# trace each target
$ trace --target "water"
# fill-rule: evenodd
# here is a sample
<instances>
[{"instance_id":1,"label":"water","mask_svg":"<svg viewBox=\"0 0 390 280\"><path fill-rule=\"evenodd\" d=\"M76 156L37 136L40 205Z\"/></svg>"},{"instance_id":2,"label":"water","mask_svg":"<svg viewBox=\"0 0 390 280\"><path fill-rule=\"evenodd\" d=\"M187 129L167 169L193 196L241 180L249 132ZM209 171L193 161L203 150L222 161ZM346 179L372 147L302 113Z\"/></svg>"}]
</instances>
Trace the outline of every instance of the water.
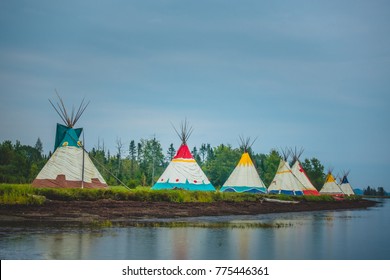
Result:
<instances>
[{"instance_id":1,"label":"water","mask_svg":"<svg viewBox=\"0 0 390 280\"><path fill-rule=\"evenodd\" d=\"M222 221L234 225L265 223L273 225L280 224L286 226L267 228L251 227L237 228L231 227L213 228L187 227L172 228L166 227L115 227L100 229L72 226L18 225L0 225L0 259L113 259L239 259L272 259L281 260L298 259L302 260L311 259L317 260L328 259L336 260L379 259L390 259L390 200L383 199L378 206L361 210L291 213L244 216L206 217L164 221L185 221L193 224L198 222L211 224Z\"/></svg>"}]
</instances>

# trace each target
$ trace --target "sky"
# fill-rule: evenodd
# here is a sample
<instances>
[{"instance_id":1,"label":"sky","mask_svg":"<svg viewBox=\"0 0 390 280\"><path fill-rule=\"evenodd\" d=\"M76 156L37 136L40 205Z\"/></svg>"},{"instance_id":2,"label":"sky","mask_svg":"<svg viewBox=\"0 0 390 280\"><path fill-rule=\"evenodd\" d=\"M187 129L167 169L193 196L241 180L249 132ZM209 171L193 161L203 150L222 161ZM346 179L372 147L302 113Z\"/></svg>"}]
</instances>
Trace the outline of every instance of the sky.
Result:
<instances>
[{"instance_id":1,"label":"sky","mask_svg":"<svg viewBox=\"0 0 390 280\"><path fill-rule=\"evenodd\" d=\"M333 168L335 174L350 170L349 180L354 187L383 187L390 191L390 184L387 176L390 169L390 125L390 11L390 2L377 0L277 1L248 0L232 1L173 0L149 1L25 1L1 0L0 5L0 141L18 140L27 145L34 145L38 137L42 140L45 154L53 150L56 123L62 121L47 100L57 101L56 90L69 108L79 105L83 98L91 102L75 127L84 127L86 148L91 149L103 143L114 154L117 140L128 146L131 140L149 139L155 137L160 141L165 153L172 142L178 149L180 141L173 128L186 119L194 130L188 142L190 149L203 143L213 145L228 144L238 148L240 135L257 139L252 148L255 153L267 153L272 149L291 147L305 148L302 158L317 157L327 168Z\"/></svg>"}]
</instances>

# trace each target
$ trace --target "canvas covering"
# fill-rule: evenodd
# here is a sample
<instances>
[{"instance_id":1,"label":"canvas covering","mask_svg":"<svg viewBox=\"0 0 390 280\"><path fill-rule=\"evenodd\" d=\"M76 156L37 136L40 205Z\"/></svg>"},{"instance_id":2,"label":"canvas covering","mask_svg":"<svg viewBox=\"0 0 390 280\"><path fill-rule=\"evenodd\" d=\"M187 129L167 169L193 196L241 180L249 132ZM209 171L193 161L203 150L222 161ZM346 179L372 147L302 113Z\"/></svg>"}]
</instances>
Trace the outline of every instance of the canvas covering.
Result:
<instances>
[{"instance_id":1,"label":"canvas covering","mask_svg":"<svg viewBox=\"0 0 390 280\"><path fill-rule=\"evenodd\" d=\"M331 172L329 172L327 176L324 184L320 191L320 194L335 195L339 195L343 194L343 192L340 188L336 181Z\"/></svg>"},{"instance_id":2,"label":"canvas covering","mask_svg":"<svg viewBox=\"0 0 390 280\"><path fill-rule=\"evenodd\" d=\"M54 152L58 147L65 146L73 146L78 147L79 145L79 138L82 132L82 128L78 128L74 129L60 124L57 124L56 130L56 134Z\"/></svg>"},{"instance_id":3,"label":"canvas covering","mask_svg":"<svg viewBox=\"0 0 390 280\"><path fill-rule=\"evenodd\" d=\"M79 139L83 128L74 129L57 123L55 143L55 149L53 154L34 180L31 186L38 187L49 187L72 188L78 188L82 187L89 188L103 188L107 187L107 184L93 163L88 154L81 146Z\"/></svg>"},{"instance_id":4,"label":"canvas covering","mask_svg":"<svg viewBox=\"0 0 390 280\"><path fill-rule=\"evenodd\" d=\"M349 182L346 175L344 175L342 181L340 185L340 188L345 195L353 195L355 194L352 187Z\"/></svg>"},{"instance_id":5,"label":"canvas covering","mask_svg":"<svg viewBox=\"0 0 390 280\"><path fill-rule=\"evenodd\" d=\"M294 195L303 195L303 190L305 189L302 183L294 176L288 163L281 158L276 174L269 187L268 190L269 193L283 194Z\"/></svg>"},{"instance_id":6,"label":"canvas covering","mask_svg":"<svg viewBox=\"0 0 390 280\"><path fill-rule=\"evenodd\" d=\"M215 191L215 189L193 157L186 144L182 144L174 157L158 180L152 188L153 190L170 189L181 189L195 191Z\"/></svg>"},{"instance_id":7,"label":"canvas covering","mask_svg":"<svg viewBox=\"0 0 390 280\"><path fill-rule=\"evenodd\" d=\"M296 160L291 169L294 176L301 182L304 187L303 193L305 194L303 195L319 195L319 193L312 183L311 182L301 164L299 161L300 160Z\"/></svg>"},{"instance_id":8,"label":"canvas covering","mask_svg":"<svg viewBox=\"0 0 390 280\"><path fill-rule=\"evenodd\" d=\"M266 193L267 189L260 177L248 153L246 151L241 157L241 158L237 165L229 177L220 190L220 191L225 192L238 192L261 193Z\"/></svg>"},{"instance_id":9,"label":"canvas covering","mask_svg":"<svg viewBox=\"0 0 390 280\"><path fill-rule=\"evenodd\" d=\"M58 147L46 164L39 173L33 182L33 186L40 187L82 187L83 154L84 152L84 175L83 186L87 188L100 188L107 187L107 184L99 172L94 165L89 156L83 149L71 146L67 146L63 147Z\"/></svg>"}]
</instances>

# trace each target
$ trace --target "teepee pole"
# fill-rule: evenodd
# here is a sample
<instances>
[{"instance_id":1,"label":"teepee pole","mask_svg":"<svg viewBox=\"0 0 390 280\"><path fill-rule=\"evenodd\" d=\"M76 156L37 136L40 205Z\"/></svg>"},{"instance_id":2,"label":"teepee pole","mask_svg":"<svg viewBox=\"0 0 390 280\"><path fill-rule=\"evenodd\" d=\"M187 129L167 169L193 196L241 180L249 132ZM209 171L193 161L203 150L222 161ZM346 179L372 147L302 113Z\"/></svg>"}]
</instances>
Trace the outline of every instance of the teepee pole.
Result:
<instances>
[{"instance_id":1,"label":"teepee pole","mask_svg":"<svg viewBox=\"0 0 390 280\"><path fill-rule=\"evenodd\" d=\"M83 154L82 159L82 178L81 187L83 190L84 186L84 177L85 161L85 157L84 142L85 138L84 140L84 129L83 131L83 140L82 144L83 148L82 150Z\"/></svg>"}]
</instances>

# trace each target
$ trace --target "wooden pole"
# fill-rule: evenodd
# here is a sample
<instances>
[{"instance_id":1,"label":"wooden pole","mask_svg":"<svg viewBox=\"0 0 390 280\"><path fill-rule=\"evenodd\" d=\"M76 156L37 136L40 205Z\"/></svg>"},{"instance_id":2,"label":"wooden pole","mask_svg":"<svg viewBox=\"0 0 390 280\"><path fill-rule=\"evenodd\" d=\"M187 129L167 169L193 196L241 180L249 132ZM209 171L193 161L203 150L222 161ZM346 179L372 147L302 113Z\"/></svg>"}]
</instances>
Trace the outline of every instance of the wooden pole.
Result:
<instances>
[{"instance_id":1,"label":"wooden pole","mask_svg":"<svg viewBox=\"0 0 390 280\"><path fill-rule=\"evenodd\" d=\"M84 129L83 132L83 137L82 150L83 154L82 159L82 178L81 187L83 190L84 186L84 173L85 157L84 141L85 140L84 137Z\"/></svg>"}]
</instances>

